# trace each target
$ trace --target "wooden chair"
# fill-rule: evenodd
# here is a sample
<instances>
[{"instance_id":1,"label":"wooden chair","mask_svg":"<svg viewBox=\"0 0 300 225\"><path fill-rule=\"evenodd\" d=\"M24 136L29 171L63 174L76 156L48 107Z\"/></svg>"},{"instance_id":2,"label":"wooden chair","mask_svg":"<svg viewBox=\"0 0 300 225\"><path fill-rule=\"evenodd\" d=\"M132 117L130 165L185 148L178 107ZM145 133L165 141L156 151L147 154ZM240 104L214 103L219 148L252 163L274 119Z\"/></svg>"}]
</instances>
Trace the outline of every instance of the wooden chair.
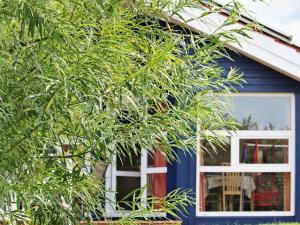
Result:
<instances>
[{"instance_id":1,"label":"wooden chair","mask_svg":"<svg viewBox=\"0 0 300 225\"><path fill-rule=\"evenodd\" d=\"M222 173L222 177L223 195L223 211L226 211L226 196L229 196L231 200L233 196L239 195L240 197L240 211L242 211L243 207L243 174L238 172L228 172L226 173ZM232 203L229 202L229 210L232 210Z\"/></svg>"}]
</instances>

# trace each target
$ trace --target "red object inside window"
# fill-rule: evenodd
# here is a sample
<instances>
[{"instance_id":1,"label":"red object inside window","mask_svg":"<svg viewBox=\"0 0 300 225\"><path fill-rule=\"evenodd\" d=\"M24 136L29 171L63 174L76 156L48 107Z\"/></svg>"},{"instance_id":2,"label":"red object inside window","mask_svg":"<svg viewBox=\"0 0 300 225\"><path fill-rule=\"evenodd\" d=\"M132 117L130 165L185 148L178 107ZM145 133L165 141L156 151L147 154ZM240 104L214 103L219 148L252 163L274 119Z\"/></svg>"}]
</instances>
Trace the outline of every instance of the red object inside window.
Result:
<instances>
[{"instance_id":1,"label":"red object inside window","mask_svg":"<svg viewBox=\"0 0 300 225\"><path fill-rule=\"evenodd\" d=\"M273 192L269 191L271 192L254 193L253 196L254 206L257 207L274 207L278 206L279 202L279 192Z\"/></svg>"}]
</instances>

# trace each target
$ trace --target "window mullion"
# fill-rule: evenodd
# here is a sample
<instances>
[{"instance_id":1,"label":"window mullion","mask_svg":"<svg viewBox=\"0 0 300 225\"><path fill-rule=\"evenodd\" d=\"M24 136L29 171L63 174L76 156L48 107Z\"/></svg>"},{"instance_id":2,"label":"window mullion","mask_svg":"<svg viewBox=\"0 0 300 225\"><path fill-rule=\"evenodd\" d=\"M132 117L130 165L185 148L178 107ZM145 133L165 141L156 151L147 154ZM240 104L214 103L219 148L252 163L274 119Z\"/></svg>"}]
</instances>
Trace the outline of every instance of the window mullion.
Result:
<instances>
[{"instance_id":1,"label":"window mullion","mask_svg":"<svg viewBox=\"0 0 300 225\"><path fill-rule=\"evenodd\" d=\"M231 167L225 166L205 166L199 167L201 171L201 172L208 173L212 173L231 172L243 172L247 173L256 172L289 172L293 171L290 165L286 164L268 164L270 165L262 164L241 164L238 166L229 166Z\"/></svg>"},{"instance_id":2,"label":"window mullion","mask_svg":"<svg viewBox=\"0 0 300 225\"><path fill-rule=\"evenodd\" d=\"M106 213L107 216L112 216L116 210L116 203L115 205L116 199L116 195L115 197L116 189L116 165L117 164L113 163L108 166L107 171L105 175L105 179L106 183L105 185L106 189L106 197L107 199L105 203ZM113 160L115 162L116 157L114 155Z\"/></svg>"},{"instance_id":3,"label":"window mullion","mask_svg":"<svg viewBox=\"0 0 300 225\"><path fill-rule=\"evenodd\" d=\"M239 139L236 135L232 135L231 138L231 167L237 167L239 164Z\"/></svg>"},{"instance_id":4,"label":"window mullion","mask_svg":"<svg viewBox=\"0 0 300 225\"><path fill-rule=\"evenodd\" d=\"M167 173L167 167L156 167L154 168L147 168L146 171L147 174L154 174Z\"/></svg>"},{"instance_id":5,"label":"window mullion","mask_svg":"<svg viewBox=\"0 0 300 225\"><path fill-rule=\"evenodd\" d=\"M292 166L293 165L295 165L295 145L294 140L296 139L292 138L289 138L288 143L288 164Z\"/></svg>"},{"instance_id":6,"label":"window mullion","mask_svg":"<svg viewBox=\"0 0 300 225\"><path fill-rule=\"evenodd\" d=\"M256 138L258 137L266 139L271 138L287 138L291 136L292 132L291 130L238 130L237 132L236 130L236 135L240 137L241 138Z\"/></svg>"},{"instance_id":7,"label":"window mullion","mask_svg":"<svg viewBox=\"0 0 300 225\"><path fill-rule=\"evenodd\" d=\"M148 192L147 183L147 154L146 150L142 149L141 154L141 165L140 169L141 175L141 188L143 189L142 192L141 199L141 203L143 207L146 207L147 201L147 190Z\"/></svg>"}]
</instances>

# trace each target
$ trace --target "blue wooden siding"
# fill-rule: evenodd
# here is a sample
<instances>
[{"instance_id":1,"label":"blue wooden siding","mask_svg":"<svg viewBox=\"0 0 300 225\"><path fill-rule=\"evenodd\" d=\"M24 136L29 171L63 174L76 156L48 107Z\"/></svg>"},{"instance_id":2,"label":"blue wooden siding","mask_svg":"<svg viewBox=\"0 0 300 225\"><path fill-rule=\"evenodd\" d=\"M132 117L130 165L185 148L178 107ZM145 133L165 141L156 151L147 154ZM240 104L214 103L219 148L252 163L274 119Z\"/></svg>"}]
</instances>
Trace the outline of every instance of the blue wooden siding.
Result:
<instances>
[{"instance_id":1,"label":"blue wooden siding","mask_svg":"<svg viewBox=\"0 0 300 225\"><path fill-rule=\"evenodd\" d=\"M295 188L296 192L295 201L296 205L295 210L295 216L291 217L196 217L196 211L195 206L190 206L189 210L190 214L182 218L184 225L198 225L207 224L211 225L232 224L253 224L266 223L280 221L300 221L300 83L267 67L248 58L231 52L231 56L234 60L234 62L227 59L220 60L220 63L225 70L229 70L231 66L238 68L243 72L247 84L243 84L243 88L239 88L239 92L264 92L293 93L295 94L296 114L296 186ZM175 188L188 188L196 192L196 156L184 156L178 151L181 158L181 162L177 164L171 164L168 168L168 189L169 191Z\"/></svg>"}]
</instances>

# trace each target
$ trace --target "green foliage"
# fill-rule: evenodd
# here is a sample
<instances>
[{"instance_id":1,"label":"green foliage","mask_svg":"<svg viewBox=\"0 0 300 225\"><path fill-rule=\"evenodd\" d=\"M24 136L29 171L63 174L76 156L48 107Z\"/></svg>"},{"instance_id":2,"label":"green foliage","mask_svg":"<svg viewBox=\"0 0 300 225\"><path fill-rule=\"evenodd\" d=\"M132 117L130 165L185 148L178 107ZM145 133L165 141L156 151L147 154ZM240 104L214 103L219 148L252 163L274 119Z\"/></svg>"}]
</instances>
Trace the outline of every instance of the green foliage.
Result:
<instances>
[{"instance_id":1,"label":"green foliage","mask_svg":"<svg viewBox=\"0 0 300 225\"><path fill-rule=\"evenodd\" d=\"M221 75L225 72L217 64L217 59L228 56L224 48L226 41L237 41L237 35L245 36L249 26L239 30L234 29L217 33L209 36L195 34L188 30L184 31L167 22L170 15L179 15L180 10L185 6L199 7L207 11L199 17L208 16L212 13L221 11L222 7L215 6L208 10L203 3L183 0L172 3L172 1L68 0L0 0L0 7L0 156L0 203L7 206L1 213L3 218L14 224L18 219L30 221L34 224L69 224L85 218L80 212L80 208L83 204L87 210L103 213L102 205L104 193L103 183L84 172L88 161L92 165L100 160L111 163L113 155L117 154L121 156L140 153L141 148L151 152L159 147L169 161L178 159L172 148L177 147L188 153L196 150L194 122L199 122L201 129L212 129L226 125L232 128L234 124L229 124L223 117L223 105L215 96L215 92L226 92L234 91L234 86L241 83L241 75L233 68L226 77ZM171 213L190 202L189 198L179 200L176 194L172 193L167 197L168 201L164 210ZM241 8L233 3L229 12L232 12L223 26L228 26L236 22ZM151 213L154 209L150 207L139 211L139 217ZM57 147L72 146L68 151L56 151ZM210 140L215 140L217 136L211 135ZM177 104L172 104L170 96ZM16 207L10 207L15 203Z\"/></svg>"},{"instance_id":2,"label":"green foliage","mask_svg":"<svg viewBox=\"0 0 300 225\"><path fill-rule=\"evenodd\" d=\"M279 221L279 223L265 224L261 224L264 225L277 225L275 224L280 225L299 225L299 223L292 223L294 222L287 223L289 222L285 223L280 223Z\"/></svg>"}]
</instances>

